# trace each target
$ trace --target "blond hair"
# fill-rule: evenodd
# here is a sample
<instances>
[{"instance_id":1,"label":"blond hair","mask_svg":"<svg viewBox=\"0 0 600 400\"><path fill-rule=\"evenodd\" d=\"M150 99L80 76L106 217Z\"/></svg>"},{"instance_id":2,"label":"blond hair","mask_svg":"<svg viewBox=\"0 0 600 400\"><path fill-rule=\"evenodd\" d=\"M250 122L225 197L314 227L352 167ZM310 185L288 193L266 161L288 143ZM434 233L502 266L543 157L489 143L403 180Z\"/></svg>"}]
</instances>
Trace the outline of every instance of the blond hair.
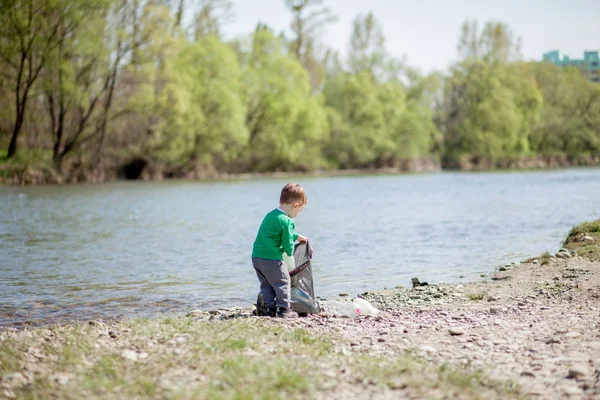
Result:
<instances>
[{"instance_id":1,"label":"blond hair","mask_svg":"<svg viewBox=\"0 0 600 400\"><path fill-rule=\"evenodd\" d=\"M307 199L305 192L303 188L300 184L294 183L289 183L284 186L281 192L280 199L280 204L288 204L292 203L297 202L301 203L301 205L306 205Z\"/></svg>"}]
</instances>

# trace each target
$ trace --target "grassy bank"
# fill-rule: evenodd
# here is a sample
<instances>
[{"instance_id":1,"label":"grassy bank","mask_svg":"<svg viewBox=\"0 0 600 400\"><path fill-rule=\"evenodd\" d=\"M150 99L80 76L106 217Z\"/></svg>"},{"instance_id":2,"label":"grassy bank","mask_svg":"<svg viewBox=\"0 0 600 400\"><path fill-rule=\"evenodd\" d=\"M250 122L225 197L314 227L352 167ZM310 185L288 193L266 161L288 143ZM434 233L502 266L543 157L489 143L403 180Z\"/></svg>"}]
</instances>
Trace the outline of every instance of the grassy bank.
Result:
<instances>
[{"instance_id":1,"label":"grassy bank","mask_svg":"<svg viewBox=\"0 0 600 400\"><path fill-rule=\"evenodd\" d=\"M407 354L397 357L376 357L347 351L351 344L331 333L316 334L282 321L257 318L206 322L187 317L125 321L108 326L98 323L0 333L0 392L3 396L21 398L167 398L172 399L205 398L213 399L298 398L332 397L337 398L367 397L375 393L422 398L451 398L458 394L465 399L494 398L518 398L517 390L491 380L483 374L469 369L460 370L444 366L436 367Z\"/></svg>"},{"instance_id":2,"label":"grassy bank","mask_svg":"<svg viewBox=\"0 0 600 400\"><path fill-rule=\"evenodd\" d=\"M575 251L580 255L595 261L600 261L600 219L595 221L585 222L580 224L572 228L564 242L563 247Z\"/></svg>"}]
</instances>

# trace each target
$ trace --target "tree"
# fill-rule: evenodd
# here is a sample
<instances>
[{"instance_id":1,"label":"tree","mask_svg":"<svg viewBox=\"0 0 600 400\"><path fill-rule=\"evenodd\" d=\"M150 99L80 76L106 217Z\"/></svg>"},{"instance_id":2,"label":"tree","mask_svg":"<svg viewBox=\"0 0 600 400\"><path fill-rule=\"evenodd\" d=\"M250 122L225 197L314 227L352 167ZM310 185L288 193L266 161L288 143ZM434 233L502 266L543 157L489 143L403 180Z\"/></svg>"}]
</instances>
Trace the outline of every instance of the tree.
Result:
<instances>
[{"instance_id":1,"label":"tree","mask_svg":"<svg viewBox=\"0 0 600 400\"><path fill-rule=\"evenodd\" d=\"M461 34L457 48L462 59L481 59L487 62L492 63L500 62L505 63L521 59L521 39L515 36L513 32L504 23L498 22L487 22L480 33L478 22L474 20L464 22L461 28Z\"/></svg>"},{"instance_id":2,"label":"tree","mask_svg":"<svg viewBox=\"0 0 600 400\"><path fill-rule=\"evenodd\" d=\"M53 136L53 158L55 169L61 172L63 158L76 147L92 139L98 131L88 129L97 108L109 86L110 78L101 79L107 67L109 56L102 40L106 25L108 13L111 5L110 1L87 0L74 1L64 10L63 21L57 32L58 46L49 53L48 63L42 76L42 86L50 122L50 130Z\"/></svg>"},{"instance_id":3,"label":"tree","mask_svg":"<svg viewBox=\"0 0 600 400\"><path fill-rule=\"evenodd\" d=\"M321 157L320 148L327 132L327 122L321 99L311 95L311 91L308 74L294 57L285 54L280 40L274 36L272 32L264 27L259 27L253 35L251 50L244 55L243 64L242 85L247 106L246 123L249 130L249 143L246 157L248 169L259 171L310 169L318 168Z\"/></svg>"},{"instance_id":4,"label":"tree","mask_svg":"<svg viewBox=\"0 0 600 400\"><path fill-rule=\"evenodd\" d=\"M383 34L383 28L372 12L365 15L358 15L353 22L353 26L350 41L348 56L348 65L351 72L357 75L362 73L366 73L376 80L381 77L386 67L387 55L385 49L385 38Z\"/></svg>"},{"instance_id":5,"label":"tree","mask_svg":"<svg viewBox=\"0 0 600 400\"><path fill-rule=\"evenodd\" d=\"M199 0L199 9L195 15L193 26L195 38L198 39L204 36L214 36L221 37L221 26L230 21L233 17L233 4L232 0Z\"/></svg>"},{"instance_id":6,"label":"tree","mask_svg":"<svg viewBox=\"0 0 600 400\"><path fill-rule=\"evenodd\" d=\"M600 85L591 82L576 68L563 68L547 63L531 63L529 67L530 72L535 79L543 95L544 102L539 121L534 126L530 136L531 148L537 153L545 157L552 157L568 159L573 162L589 160L592 156L600 156Z\"/></svg>"},{"instance_id":7,"label":"tree","mask_svg":"<svg viewBox=\"0 0 600 400\"><path fill-rule=\"evenodd\" d=\"M68 31L73 28L65 23L63 10L67 5L65 0L12 0L2 3L0 10L0 24L3 28L0 40L0 58L2 63L1 67L4 72L13 83L11 96L15 105L11 139L8 148L7 157L12 157L17 153L18 137L21 132L34 85L47 62L49 55L60 43L59 30Z\"/></svg>"},{"instance_id":8,"label":"tree","mask_svg":"<svg viewBox=\"0 0 600 400\"><path fill-rule=\"evenodd\" d=\"M442 124L445 135L445 145L444 164L449 167L469 167L474 164L492 167L529 155L528 135L538 118L543 100L534 80L526 74L521 64L507 65L490 65L478 60L467 60L455 67L446 83L444 104L442 106Z\"/></svg>"},{"instance_id":9,"label":"tree","mask_svg":"<svg viewBox=\"0 0 600 400\"><path fill-rule=\"evenodd\" d=\"M321 55L318 50L319 44L319 36L324 30L326 26L336 21L337 17L332 12L329 7L325 6L323 0L285 0L285 5L293 13L293 19L291 24L291 28L293 35L289 48L290 52L295 56L309 73L311 86L314 90L321 86L324 76L325 70L323 66L327 61L330 56L331 51L327 50Z\"/></svg>"}]
</instances>

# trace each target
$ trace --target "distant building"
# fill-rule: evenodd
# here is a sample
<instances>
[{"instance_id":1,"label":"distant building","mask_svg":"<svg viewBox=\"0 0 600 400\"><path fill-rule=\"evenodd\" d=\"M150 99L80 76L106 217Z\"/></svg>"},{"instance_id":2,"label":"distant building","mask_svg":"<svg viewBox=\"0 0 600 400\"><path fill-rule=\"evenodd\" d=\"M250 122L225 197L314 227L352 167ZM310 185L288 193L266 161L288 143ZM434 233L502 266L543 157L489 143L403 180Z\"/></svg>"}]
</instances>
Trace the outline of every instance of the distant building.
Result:
<instances>
[{"instance_id":1,"label":"distant building","mask_svg":"<svg viewBox=\"0 0 600 400\"><path fill-rule=\"evenodd\" d=\"M584 51L584 59L571 59L566 55L561 58L560 52L556 50L543 54L543 60L561 66L575 66L587 72L592 81L600 83L600 59L598 51Z\"/></svg>"}]
</instances>

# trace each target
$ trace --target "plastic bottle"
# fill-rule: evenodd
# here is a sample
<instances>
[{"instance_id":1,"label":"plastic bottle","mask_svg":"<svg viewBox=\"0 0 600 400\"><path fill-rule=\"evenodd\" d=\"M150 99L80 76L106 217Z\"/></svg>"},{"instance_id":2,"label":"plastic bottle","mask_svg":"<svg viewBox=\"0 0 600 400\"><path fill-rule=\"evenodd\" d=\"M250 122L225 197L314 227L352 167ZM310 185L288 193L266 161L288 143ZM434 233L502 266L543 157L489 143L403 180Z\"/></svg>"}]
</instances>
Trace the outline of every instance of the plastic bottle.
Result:
<instances>
[{"instance_id":1,"label":"plastic bottle","mask_svg":"<svg viewBox=\"0 0 600 400\"><path fill-rule=\"evenodd\" d=\"M341 302L336 300L332 300L323 303L323 307L325 311L332 315L341 316L346 316L352 318L354 318L361 314L361 309L358 305L353 302Z\"/></svg>"},{"instance_id":2,"label":"plastic bottle","mask_svg":"<svg viewBox=\"0 0 600 400\"><path fill-rule=\"evenodd\" d=\"M295 269L295 260L293 256L288 256L287 253L286 254L284 250L283 255L283 262L286 264L288 272L289 272Z\"/></svg>"},{"instance_id":3,"label":"plastic bottle","mask_svg":"<svg viewBox=\"0 0 600 400\"><path fill-rule=\"evenodd\" d=\"M374 307L367 301L361 298L357 297L352 302L357 305L360 309L361 311L361 315L370 316L374 316L379 314L380 310Z\"/></svg>"}]
</instances>

